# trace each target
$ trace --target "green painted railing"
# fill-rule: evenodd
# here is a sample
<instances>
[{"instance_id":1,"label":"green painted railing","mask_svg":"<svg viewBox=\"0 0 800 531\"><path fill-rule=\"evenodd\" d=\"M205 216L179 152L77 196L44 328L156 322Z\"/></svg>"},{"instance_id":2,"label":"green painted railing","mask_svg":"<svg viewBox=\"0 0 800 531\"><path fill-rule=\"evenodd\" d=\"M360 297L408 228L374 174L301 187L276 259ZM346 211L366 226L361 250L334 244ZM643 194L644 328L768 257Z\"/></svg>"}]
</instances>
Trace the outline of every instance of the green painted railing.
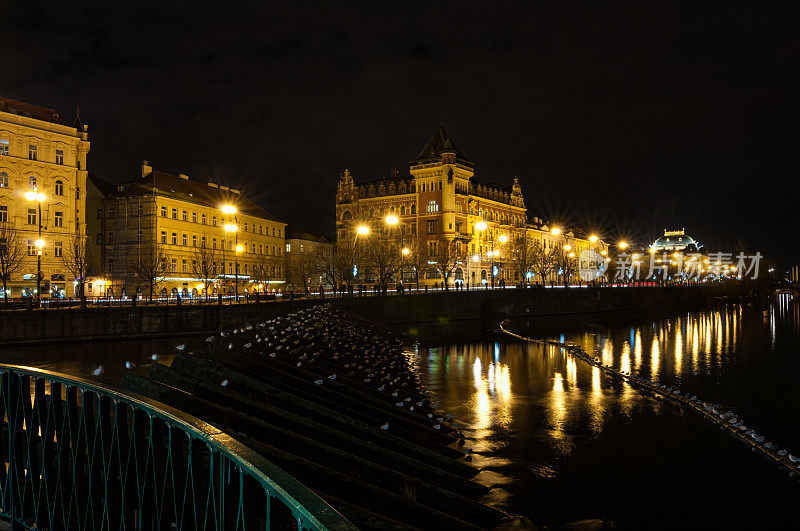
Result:
<instances>
[{"instance_id":1,"label":"green painted railing","mask_svg":"<svg viewBox=\"0 0 800 531\"><path fill-rule=\"evenodd\" d=\"M165 405L93 381L26 367L0 365L0 417L3 423L0 438L0 519L8 520L12 527L37 530L176 529L244 530L259 529L356 529L351 523L287 473L214 426Z\"/></svg>"}]
</instances>

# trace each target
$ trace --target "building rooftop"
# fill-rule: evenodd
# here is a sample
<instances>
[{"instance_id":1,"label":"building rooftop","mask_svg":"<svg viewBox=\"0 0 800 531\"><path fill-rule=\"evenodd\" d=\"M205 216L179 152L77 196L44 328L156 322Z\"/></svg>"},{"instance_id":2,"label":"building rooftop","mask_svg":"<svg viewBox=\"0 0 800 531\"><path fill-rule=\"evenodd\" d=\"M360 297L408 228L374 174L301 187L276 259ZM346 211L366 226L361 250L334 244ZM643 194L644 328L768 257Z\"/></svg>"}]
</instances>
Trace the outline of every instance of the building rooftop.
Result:
<instances>
[{"instance_id":1,"label":"building rooftop","mask_svg":"<svg viewBox=\"0 0 800 531\"><path fill-rule=\"evenodd\" d=\"M213 207L218 207L224 204L231 204L235 206L238 212L271 221L283 223L280 219L246 198L237 191L214 183L204 183L190 180L187 176L176 176L158 171L153 171L131 182L123 184L117 186L113 195L120 197L152 194L155 190L159 195L197 203Z\"/></svg>"},{"instance_id":2,"label":"building rooftop","mask_svg":"<svg viewBox=\"0 0 800 531\"><path fill-rule=\"evenodd\" d=\"M331 243L332 239L322 234L302 229L293 225L287 225L285 231L285 239L299 239L319 242L322 243Z\"/></svg>"},{"instance_id":3,"label":"building rooftop","mask_svg":"<svg viewBox=\"0 0 800 531\"><path fill-rule=\"evenodd\" d=\"M0 111L58 124L63 124L60 116L55 110L7 98L0 96Z\"/></svg>"},{"instance_id":4,"label":"building rooftop","mask_svg":"<svg viewBox=\"0 0 800 531\"><path fill-rule=\"evenodd\" d=\"M420 162L430 160L437 160L441 158L442 153L454 153L457 159L469 164L464 156L451 138L446 130L443 126L439 126L416 157L413 162Z\"/></svg>"}]
</instances>

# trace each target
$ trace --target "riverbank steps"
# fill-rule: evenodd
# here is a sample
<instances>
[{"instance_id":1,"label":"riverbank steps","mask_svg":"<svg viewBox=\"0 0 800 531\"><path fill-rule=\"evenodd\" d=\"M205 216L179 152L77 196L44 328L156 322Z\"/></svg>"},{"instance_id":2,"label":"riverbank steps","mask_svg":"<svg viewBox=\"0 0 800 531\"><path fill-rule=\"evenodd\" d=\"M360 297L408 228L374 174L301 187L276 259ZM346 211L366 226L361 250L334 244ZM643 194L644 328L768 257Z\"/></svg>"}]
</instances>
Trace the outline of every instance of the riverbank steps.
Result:
<instances>
[{"instance_id":1,"label":"riverbank steps","mask_svg":"<svg viewBox=\"0 0 800 531\"><path fill-rule=\"evenodd\" d=\"M507 328L509 320L504 320L500 325L500 330L507 335L526 341L561 348L591 365L597 367L609 376L622 380L638 390L657 399L667 400L681 407L694 412L715 425L722 431L744 444L755 453L788 474L791 479L800 480L800 458L770 441L745 424L733 411L721 405L703 401L696 396L683 393L676 387L669 387L637 374L636 371L622 371L609 364L603 364L600 358L588 354L582 346L568 342L560 342L555 340L531 338L514 333Z\"/></svg>"},{"instance_id":2,"label":"riverbank steps","mask_svg":"<svg viewBox=\"0 0 800 531\"><path fill-rule=\"evenodd\" d=\"M527 525L526 520L511 516L477 501L489 489L471 480L479 471L466 461L465 442L451 416L437 409L404 355L401 342L386 328L330 307L317 306L237 329L223 331L206 338L204 351L180 351L170 366L154 363L146 378L128 373L121 386L190 413L214 425L293 475L361 529L475 529Z\"/></svg>"}]
</instances>

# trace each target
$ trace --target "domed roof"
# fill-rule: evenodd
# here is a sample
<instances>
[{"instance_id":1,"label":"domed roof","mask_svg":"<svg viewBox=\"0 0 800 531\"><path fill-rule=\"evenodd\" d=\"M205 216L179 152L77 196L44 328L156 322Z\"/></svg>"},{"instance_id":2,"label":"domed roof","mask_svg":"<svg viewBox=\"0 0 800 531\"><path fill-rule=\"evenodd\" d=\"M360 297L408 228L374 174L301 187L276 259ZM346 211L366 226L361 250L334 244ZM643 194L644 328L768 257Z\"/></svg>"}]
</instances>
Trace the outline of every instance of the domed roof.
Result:
<instances>
[{"instance_id":1,"label":"domed roof","mask_svg":"<svg viewBox=\"0 0 800 531\"><path fill-rule=\"evenodd\" d=\"M693 244L697 245L698 242L691 237L687 235L682 231L665 231L665 235L658 238L651 246L655 248L670 248L681 249Z\"/></svg>"}]
</instances>

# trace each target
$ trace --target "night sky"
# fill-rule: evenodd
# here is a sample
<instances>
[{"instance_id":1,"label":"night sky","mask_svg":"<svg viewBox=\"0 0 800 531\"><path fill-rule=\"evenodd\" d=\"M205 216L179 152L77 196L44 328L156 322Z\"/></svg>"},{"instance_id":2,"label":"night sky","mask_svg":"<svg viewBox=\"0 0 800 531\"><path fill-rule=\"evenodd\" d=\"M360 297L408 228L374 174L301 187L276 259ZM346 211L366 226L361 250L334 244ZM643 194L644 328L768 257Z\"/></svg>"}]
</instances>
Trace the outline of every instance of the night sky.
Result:
<instances>
[{"instance_id":1,"label":"night sky","mask_svg":"<svg viewBox=\"0 0 800 531\"><path fill-rule=\"evenodd\" d=\"M8 2L2 8L0 95L56 109L71 124L77 104L92 141L89 169L110 182L121 182L139 176L141 159L148 159L156 169L234 186L284 220L317 231L333 233L334 193L339 173L348 166L358 181L373 180L397 168L403 172L438 125L443 123L460 149L476 164L478 180L508 187L518 175L531 217L540 216L563 225L582 225L608 239L624 238L646 244L666 228L682 228L712 249L732 248L740 238L750 248L783 260L785 266L800 263L797 241L797 83L790 81L798 69L797 13L772 3L746 9L728 4L720 8L657 6L642 2L590 9L566 3L453 3L427 2L367 3L344 8L340 2L242 5L234 2L152 3L144 2L83 4Z\"/></svg>"}]
</instances>

